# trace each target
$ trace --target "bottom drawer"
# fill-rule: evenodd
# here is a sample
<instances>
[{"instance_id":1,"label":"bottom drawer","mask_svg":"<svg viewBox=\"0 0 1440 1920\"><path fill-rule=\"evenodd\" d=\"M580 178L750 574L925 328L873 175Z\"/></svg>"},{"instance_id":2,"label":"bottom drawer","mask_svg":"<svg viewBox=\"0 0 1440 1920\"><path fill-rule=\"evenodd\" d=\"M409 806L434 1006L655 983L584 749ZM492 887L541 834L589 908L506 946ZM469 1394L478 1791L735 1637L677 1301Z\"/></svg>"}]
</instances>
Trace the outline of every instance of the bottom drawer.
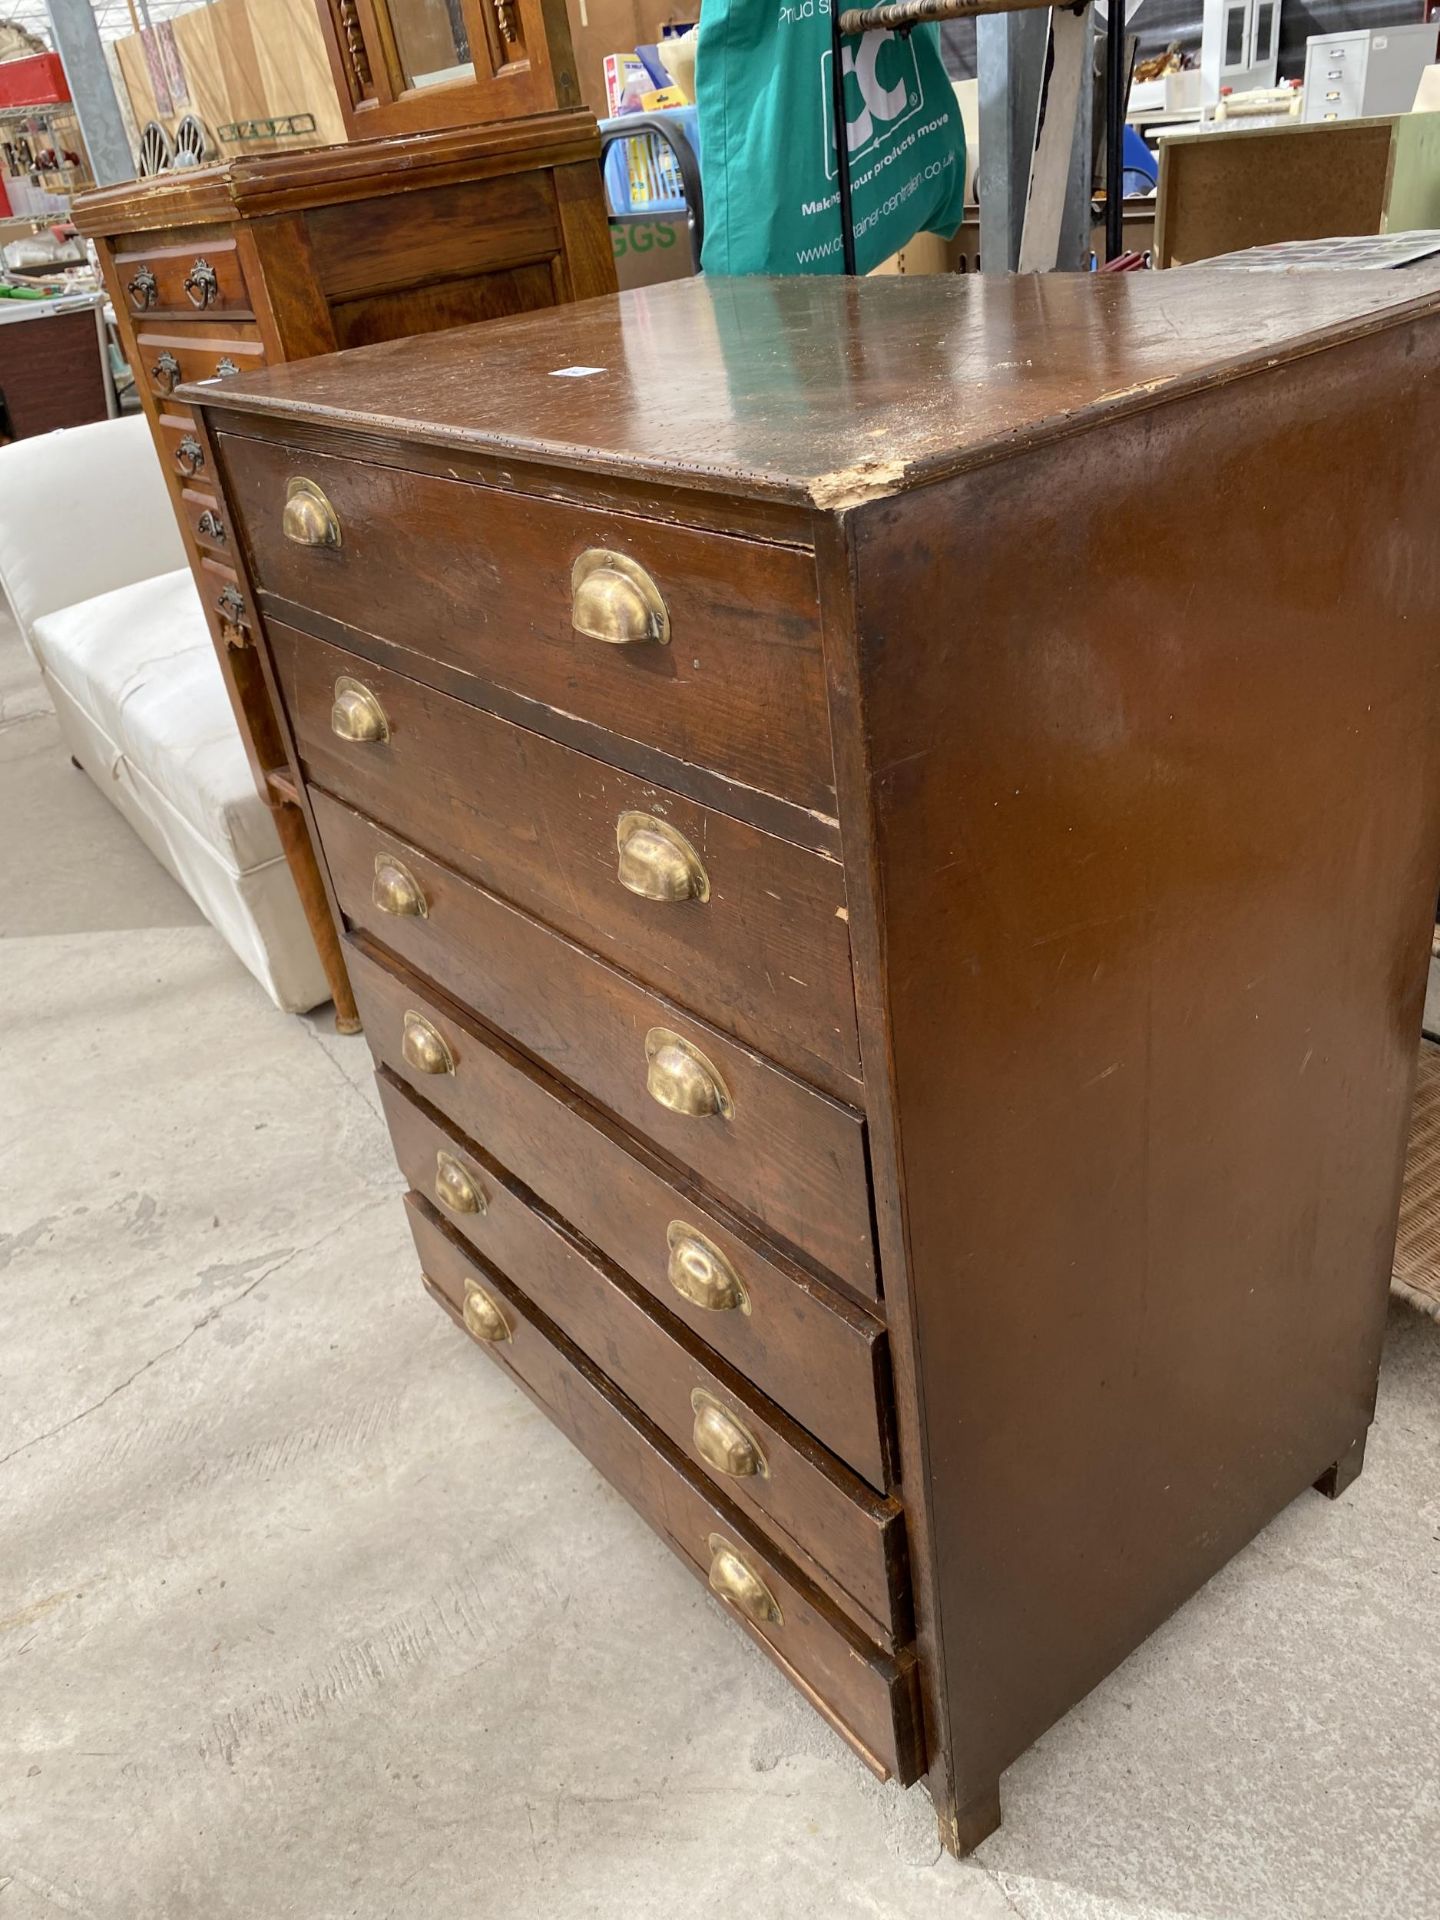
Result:
<instances>
[{"instance_id":1,"label":"bottom drawer","mask_svg":"<svg viewBox=\"0 0 1440 1920\"><path fill-rule=\"evenodd\" d=\"M730 1612L877 1775L908 1785L920 1776L924 1762L917 1674L913 1652L890 1657L872 1645L778 1554L750 1522L706 1485L624 1396L494 1269L476 1259L448 1227L414 1204L408 1212L427 1288L520 1383L541 1408L723 1602Z\"/></svg>"}]
</instances>

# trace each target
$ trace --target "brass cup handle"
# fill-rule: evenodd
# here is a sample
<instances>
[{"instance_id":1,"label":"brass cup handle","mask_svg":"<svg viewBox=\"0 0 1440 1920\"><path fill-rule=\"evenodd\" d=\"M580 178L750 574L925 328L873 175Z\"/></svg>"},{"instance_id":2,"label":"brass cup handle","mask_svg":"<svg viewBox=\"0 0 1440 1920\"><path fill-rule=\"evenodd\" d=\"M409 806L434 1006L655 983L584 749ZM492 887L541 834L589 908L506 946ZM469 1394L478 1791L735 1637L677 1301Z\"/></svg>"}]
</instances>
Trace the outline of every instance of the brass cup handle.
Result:
<instances>
[{"instance_id":1,"label":"brass cup handle","mask_svg":"<svg viewBox=\"0 0 1440 1920\"><path fill-rule=\"evenodd\" d=\"M719 1247L692 1226L679 1220L670 1222L667 1232L669 1253L667 1277L672 1288L691 1304L708 1311L740 1311L748 1315L751 1310L748 1295L734 1268Z\"/></svg>"},{"instance_id":2,"label":"brass cup handle","mask_svg":"<svg viewBox=\"0 0 1440 1920\"><path fill-rule=\"evenodd\" d=\"M708 876L699 855L687 839L665 821L643 812L623 811L617 820L618 876L621 885L639 897L660 902L707 901L710 891Z\"/></svg>"},{"instance_id":3,"label":"brass cup handle","mask_svg":"<svg viewBox=\"0 0 1440 1920\"><path fill-rule=\"evenodd\" d=\"M428 901L420 884L407 866L397 858L388 854L380 854L375 857L372 901L380 911L399 917L427 917Z\"/></svg>"},{"instance_id":4,"label":"brass cup handle","mask_svg":"<svg viewBox=\"0 0 1440 1920\"><path fill-rule=\"evenodd\" d=\"M310 479L298 476L288 482L282 518L282 535L293 543L308 547L334 550L342 547L343 539L338 516L323 490Z\"/></svg>"},{"instance_id":5,"label":"brass cup handle","mask_svg":"<svg viewBox=\"0 0 1440 1920\"><path fill-rule=\"evenodd\" d=\"M718 1533L711 1533L707 1542L711 1557L708 1581L711 1590L753 1624L781 1626L784 1619L781 1607L766 1584L730 1541Z\"/></svg>"},{"instance_id":6,"label":"brass cup handle","mask_svg":"<svg viewBox=\"0 0 1440 1920\"><path fill-rule=\"evenodd\" d=\"M376 743L388 740L390 731L387 717L375 694L360 681L342 675L335 683L330 723L332 732L343 740L357 744Z\"/></svg>"},{"instance_id":7,"label":"brass cup handle","mask_svg":"<svg viewBox=\"0 0 1440 1920\"><path fill-rule=\"evenodd\" d=\"M402 1055L406 1062L418 1072L432 1075L453 1074L455 1070L454 1056L444 1037L423 1015L411 1010L404 1014L402 1041Z\"/></svg>"},{"instance_id":8,"label":"brass cup handle","mask_svg":"<svg viewBox=\"0 0 1440 1920\"><path fill-rule=\"evenodd\" d=\"M477 1282L466 1278L462 1318L467 1331L476 1339L494 1343L504 1342L510 1338L510 1328L506 1316L492 1295Z\"/></svg>"},{"instance_id":9,"label":"brass cup handle","mask_svg":"<svg viewBox=\"0 0 1440 1920\"><path fill-rule=\"evenodd\" d=\"M693 1439L697 1454L718 1471L734 1478L768 1477L768 1463L756 1438L731 1410L704 1389L696 1388L690 1397L694 1416Z\"/></svg>"},{"instance_id":10,"label":"brass cup handle","mask_svg":"<svg viewBox=\"0 0 1440 1920\"><path fill-rule=\"evenodd\" d=\"M671 636L668 610L656 584L646 570L629 556L608 549L588 549L579 556L572 568L572 626L577 633L609 644L628 645L648 642L666 644Z\"/></svg>"},{"instance_id":11,"label":"brass cup handle","mask_svg":"<svg viewBox=\"0 0 1440 1920\"><path fill-rule=\"evenodd\" d=\"M209 262L203 258L197 258L183 283L184 289L193 306L205 309L219 297L218 275Z\"/></svg>"},{"instance_id":12,"label":"brass cup handle","mask_svg":"<svg viewBox=\"0 0 1440 1920\"><path fill-rule=\"evenodd\" d=\"M134 306L142 310L147 309L157 301L159 291L157 278L149 266L141 266L127 285L127 291Z\"/></svg>"},{"instance_id":13,"label":"brass cup handle","mask_svg":"<svg viewBox=\"0 0 1440 1920\"><path fill-rule=\"evenodd\" d=\"M178 443L175 450L176 463L188 477L194 477L205 467L205 454L201 443L192 435L186 435Z\"/></svg>"},{"instance_id":14,"label":"brass cup handle","mask_svg":"<svg viewBox=\"0 0 1440 1920\"><path fill-rule=\"evenodd\" d=\"M443 1149L437 1151L434 1190L437 1200L451 1212L483 1215L487 1210L487 1205L480 1191L458 1159Z\"/></svg>"},{"instance_id":15,"label":"brass cup handle","mask_svg":"<svg viewBox=\"0 0 1440 1920\"><path fill-rule=\"evenodd\" d=\"M655 1027L646 1034L647 1091L656 1102L669 1111L689 1117L716 1116L727 1119L733 1115L734 1105L719 1071L708 1058L683 1037L667 1029Z\"/></svg>"},{"instance_id":16,"label":"brass cup handle","mask_svg":"<svg viewBox=\"0 0 1440 1920\"><path fill-rule=\"evenodd\" d=\"M153 379L162 386L166 393L172 393L180 381L182 371L180 363L174 354L166 350L159 355L151 370Z\"/></svg>"}]
</instances>

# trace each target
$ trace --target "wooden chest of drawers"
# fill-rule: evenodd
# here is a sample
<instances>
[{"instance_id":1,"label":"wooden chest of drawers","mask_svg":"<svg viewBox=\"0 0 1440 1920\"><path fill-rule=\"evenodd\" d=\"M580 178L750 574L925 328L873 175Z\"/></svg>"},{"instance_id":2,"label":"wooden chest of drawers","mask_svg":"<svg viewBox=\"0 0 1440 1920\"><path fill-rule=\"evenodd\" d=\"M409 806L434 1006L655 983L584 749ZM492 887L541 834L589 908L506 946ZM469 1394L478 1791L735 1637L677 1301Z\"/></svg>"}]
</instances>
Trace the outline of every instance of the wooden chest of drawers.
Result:
<instances>
[{"instance_id":1,"label":"wooden chest of drawers","mask_svg":"<svg viewBox=\"0 0 1440 1920\"><path fill-rule=\"evenodd\" d=\"M699 281L184 390L214 451L241 578L346 940L428 1290L598 1464L873 1769L930 1786L950 1848L970 1847L996 1824L1001 1770L1285 1504L1314 1482L1336 1493L1358 1469L1371 1412L1440 846L1436 756L1440 563L1413 473L1437 438L1440 283L1378 275L1249 278L1191 275L944 281Z\"/></svg>"},{"instance_id":2,"label":"wooden chest of drawers","mask_svg":"<svg viewBox=\"0 0 1440 1920\"><path fill-rule=\"evenodd\" d=\"M224 381L262 366L613 291L614 272L598 163L598 131L586 110L564 110L516 120L238 160L93 191L75 202L75 224L95 240L126 352L154 433L220 663L260 791L271 807L333 995L341 1031L354 1031L356 1014L331 911L287 764L282 736L251 644L253 617L238 584L231 531L216 491L214 456L194 409L175 396L181 384Z\"/></svg>"}]
</instances>

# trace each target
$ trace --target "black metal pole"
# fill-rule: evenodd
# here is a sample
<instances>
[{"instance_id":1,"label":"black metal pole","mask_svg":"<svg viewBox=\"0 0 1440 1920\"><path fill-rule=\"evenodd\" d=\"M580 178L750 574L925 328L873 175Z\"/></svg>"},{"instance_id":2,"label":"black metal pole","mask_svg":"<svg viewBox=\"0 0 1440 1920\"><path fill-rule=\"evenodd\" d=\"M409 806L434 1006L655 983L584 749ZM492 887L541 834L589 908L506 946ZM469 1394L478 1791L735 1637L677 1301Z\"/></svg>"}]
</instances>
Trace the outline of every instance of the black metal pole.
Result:
<instances>
[{"instance_id":1,"label":"black metal pole","mask_svg":"<svg viewBox=\"0 0 1440 1920\"><path fill-rule=\"evenodd\" d=\"M840 27L841 0L831 0L831 90L837 172L838 204L842 244L843 272L853 277L857 273L853 222L850 161L846 112L842 38Z\"/></svg>"},{"instance_id":2,"label":"black metal pole","mask_svg":"<svg viewBox=\"0 0 1440 1920\"><path fill-rule=\"evenodd\" d=\"M1124 199L1124 127L1126 80L1125 66L1126 24L1123 0L1108 0L1106 47L1105 113L1106 117L1106 258L1113 261L1124 249L1123 203Z\"/></svg>"}]
</instances>

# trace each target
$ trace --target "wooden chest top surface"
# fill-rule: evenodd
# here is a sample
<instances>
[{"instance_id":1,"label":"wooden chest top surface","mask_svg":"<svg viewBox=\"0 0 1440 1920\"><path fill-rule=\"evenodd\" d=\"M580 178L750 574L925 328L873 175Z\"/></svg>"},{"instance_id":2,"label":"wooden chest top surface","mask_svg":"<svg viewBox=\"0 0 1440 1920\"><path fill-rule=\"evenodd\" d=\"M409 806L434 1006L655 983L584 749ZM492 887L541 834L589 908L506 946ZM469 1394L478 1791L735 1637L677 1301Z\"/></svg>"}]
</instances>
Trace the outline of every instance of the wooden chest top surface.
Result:
<instances>
[{"instance_id":1,"label":"wooden chest top surface","mask_svg":"<svg viewBox=\"0 0 1440 1920\"><path fill-rule=\"evenodd\" d=\"M1208 272L1112 276L736 279L695 278L492 323L362 348L232 381L206 397L214 406L453 448L493 450L573 467L837 510L937 479L1008 450L1243 374L1428 309L1440 298L1440 272L1251 274Z\"/></svg>"}]
</instances>

